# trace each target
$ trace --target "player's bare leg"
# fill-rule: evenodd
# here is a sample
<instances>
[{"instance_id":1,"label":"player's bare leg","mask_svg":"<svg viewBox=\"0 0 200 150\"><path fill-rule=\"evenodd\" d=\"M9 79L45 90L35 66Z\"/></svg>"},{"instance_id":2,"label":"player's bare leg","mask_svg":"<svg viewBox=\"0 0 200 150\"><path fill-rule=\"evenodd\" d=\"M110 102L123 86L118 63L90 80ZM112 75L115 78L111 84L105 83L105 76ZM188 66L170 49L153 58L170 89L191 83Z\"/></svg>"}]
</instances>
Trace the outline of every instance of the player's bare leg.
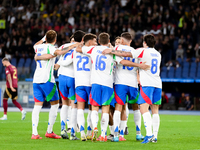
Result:
<instances>
[{"instance_id":1,"label":"player's bare leg","mask_svg":"<svg viewBox=\"0 0 200 150\"><path fill-rule=\"evenodd\" d=\"M141 143L147 143L151 141L152 135L152 120L151 115L149 111L149 104L145 103L144 103L140 105L140 111L143 117L143 119L146 131L146 135L143 142Z\"/></svg>"},{"instance_id":2,"label":"player's bare leg","mask_svg":"<svg viewBox=\"0 0 200 150\"><path fill-rule=\"evenodd\" d=\"M77 127L77 104L74 103L74 100L71 100L71 105L72 109L71 114L71 133L70 140L79 140L79 138L77 138L75 134Z\"/></svg>"},{"instance_id":3,"label":"player's bare leg","mask_svg":"<svg viewBox=\"0 0 200 150\"><path fill-rule=\"evenodd\" d=\"M71 133L71 100L69 100L68 112L67 119L67 125L68 129L67 127L67 133Z\"/></svg>"},{"instance_id":4,"label":"player's bare leg","mask_svg":"<svg viewBox=\"0 0 200 150\"><path fill-rule=\"evenodd\" d=\"M128 103L124 104L126 105L126 129L125 127L124 135L128 135L129 134L128 129L127 123L128 121L129 114Z\"/></svg>"},{"instance_id":5,"label":"player's bare leg","mask_svg":"<svg viewBox=\"0 0 200 150\"><path fill-rule=\"evenodd\" d=\"M144 138L141 134L141 115L140 111L139 106L136 102L135 104L132 104L132 107L134 115L134 120L136 128L136 140L138 140L139 141L144 139Z\"/></svg>"},{"instance_id":6,"label":"player's bare leg","mask_svg":"<svg viewBox=\"0 0 200 150\"><path fill-rule=\"evenodd\" d=\"M77 122L80 129L81 135L81 139L82 141L86 141L87 140L84 130L85 121L84 114L85 102L77 102L77 109L78 107L77 114Z\"/></svg>"},{"instance_id":7,"label":"player's bare leg","mask_svg":"<svg viewBox=\"0 0 200 150\"><path fill-rule=\"evenodd\" d=\"M97 127L99 118L98 114L99 108L99 106L93 106L92 104L92 107L91 118L93 131L92 136L92 140L94 143L97 139L98 130Z\"/></svg>"},{"instance_id":8,"label":"player's bare leg","mask_svg":"<svg viewBox=\"0 0 200 150\"><path fill-rule=\"evenodd\" d=\"M151 105L152 115L152 121L153 131L153 135L154 135L152 140L150 141L156 143L157 141L157 137L159 129L160 124L159 109L159 105L153 105L155 104Z\"/></svg>"},{"instance_id":9,"label":"player's bare leg","mask_svg":"<svg viewBox=\"0 0 200 150\"><path fill-rule=\"evenodd\" d=\"M120 124L120 132L119 141L126 141L125 137L124 139L124 134L127 122L126 108L126 104L124 105L122 105L121 119Z\"/></svg>"},{"instance_id":10,"label":"player's bare leg","mask_svg":"<svg viewBox=\"0 0 200 150\"><path fill-rule=\"evenodd\" d=\"M64 100L62 97L62 107L60 111L60 115L61 127L61 137L64 139L69 139L68 134L67 136L66 125L68 113L69 103L70 100L68 99Z\"/></svg>"}]
</instances>

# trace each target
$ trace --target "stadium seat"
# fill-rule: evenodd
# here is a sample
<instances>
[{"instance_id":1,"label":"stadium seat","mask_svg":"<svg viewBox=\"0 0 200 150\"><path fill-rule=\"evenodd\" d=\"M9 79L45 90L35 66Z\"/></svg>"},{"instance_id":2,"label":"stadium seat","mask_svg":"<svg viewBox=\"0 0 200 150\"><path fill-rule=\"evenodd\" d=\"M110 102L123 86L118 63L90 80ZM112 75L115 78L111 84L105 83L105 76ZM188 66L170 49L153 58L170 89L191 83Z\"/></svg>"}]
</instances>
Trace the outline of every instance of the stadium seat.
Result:
<instances>
[{"instance_id":1,"label":"stadium seat","mask_svg":"<svg viewBox=\"0 0 200 150\"><path fill-rule=\"evenodd\" d=\"M168 78L174 78L174 67L170 67L169 71L168 72Z\"/></svg>"},{"instance_id":2,"label":"stadium seat","mask_svg":"<svg viewBox=\"0 0 200 150\"><path fill-rule=\"evenodd\" d=\"M190 68L195 68L196 70L197 64L196 62L195 62L191 62Z\"/></svg>"},{"instance_id":3,"label":"stadium seat","mask_svg":"<svg viewBox=\"0 0 200 150\"><path fill-rule=\"evenodd\" d=\"M33 58L31 65L31 72L30 70L31 74L31 77L33 77L36 67L36 63L34 59Z\"/></svg>"},{"instance_id":4,"label":"stadium seat","mask_svg":"<svg viewBox=\"0 0 200 150\"><path fill-rule=\"evenodd\" d=\"M185 61L183 63L183 67L188 67L188 69L190 65L189 62Z\"/></svg>"},{"instance_id":5,"label":"stadium seat","mask_svg":"<svg viewBox=\"0 0 200 150\"><path fill-rule=\"evenodd\" d=\"M165 72L161 72L161 76L160 74L161 78L167 78L167 73Z\"/></svg>"},{"instance_id":6,"label":"stadium seat","mask_svg":"<svg viewBox=\"0 0 200 150\"><path fill-rule=\"evenodd\" d=\"M31 60L32 62L31 58L27 58L25 62L24 69L24 73L27 79L28 78L30 77L30 72Z\"/></svg>"},{"instance_id":7,"label":"stadium seat","mask_svg":"<svg viewBox=\"0 0 200 150\"><path fill-rule=\"evenodd\" d=\"M181 78L181 76L182 68L180 67L178 68L176 68L175 73L175 78Z\"/></svg>"},{"instance_id":8,"label":"stadium seat","mask_svg":"<svg viewBox=\"0 0 200 150\"><path fill-rule=\"evenodd\" d=\"M17 66L17 62L16 58L12 58L11 60L11 64L15 66Z\"/></svg>"},{"instance_id":9,"label":"stadium seat","mask_svg":"<svg viewBox=\"0 0 200 150\"><path fill-rule=\"evenodd\" d=\"M183 69L182 76L184 78L189 78L189 77L188 74L189 76L189 71L184 71Z\"/></svg>"},{"instance_id":10,"label":"stadium seat","mask_svg":"<svg viewBox=\"0 0 200 150\"><path fill-rule=\"evenodd\" d=\"M23 69L25 61L25 59L24 58L20 58L20 59L17 65L18 77L20 79L25 77Z\"/></svg>"},{"instance_id":11,"label":"stadium seat","mask_svg":"<svg viewBox=\"0 0 200 150\"><path fill-rule=\"evenodd\" d=\"M177 60L178 61L181 66L183 61L182 58L178 57Z\"/></svg>"}]
</instances>

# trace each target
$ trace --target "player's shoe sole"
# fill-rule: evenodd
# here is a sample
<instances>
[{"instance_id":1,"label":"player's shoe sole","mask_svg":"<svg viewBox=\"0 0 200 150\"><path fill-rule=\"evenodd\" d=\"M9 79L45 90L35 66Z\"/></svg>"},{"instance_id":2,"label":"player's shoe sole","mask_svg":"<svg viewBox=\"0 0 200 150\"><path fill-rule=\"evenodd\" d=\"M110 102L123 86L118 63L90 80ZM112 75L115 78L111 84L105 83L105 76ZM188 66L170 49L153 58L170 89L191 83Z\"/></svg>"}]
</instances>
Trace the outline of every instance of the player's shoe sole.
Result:
<instances>
[{"instance_id":1,"label":"player's shoe sole","mask_svg":"<svg viewBox=\"0 0 200 150\"><path fill-rule=\"evenodd\" d=\"M61 131L61 137L64 139L69 139L69 137L66 130L65 129Z\"/></svg>"},{"instance_id":2,"label":"player's shoe sole","mask_svg":"<svg viewBox=\"0 0 200 150\"><path fill-rule=\"evenodd\" d=\"M38 135L35 135L33 133L31 139L41 139L43 138Z\"/></svg>"},{"instance_id":3,"label":"player's shoe sole","mask_svg":"<svg viewBox=\"0 0 200 150\"><path fill-rule=\"evenodd\" d=\"M46 132L45 137L49 138L60 139L61 139L61 136L56 135L54 132L50 133Z\"/></svg>"}]
</instances>

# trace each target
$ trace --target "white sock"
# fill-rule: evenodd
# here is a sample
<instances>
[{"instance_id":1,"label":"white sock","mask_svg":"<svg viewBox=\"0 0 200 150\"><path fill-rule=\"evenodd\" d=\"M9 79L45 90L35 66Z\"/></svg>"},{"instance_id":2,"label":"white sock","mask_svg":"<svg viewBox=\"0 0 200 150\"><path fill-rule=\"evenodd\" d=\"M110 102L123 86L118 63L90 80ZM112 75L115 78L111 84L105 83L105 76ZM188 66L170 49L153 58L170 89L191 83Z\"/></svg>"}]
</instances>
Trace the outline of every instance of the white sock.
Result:
<instances>
[{"instance_id":1,"label":"white sock","mask_svg":"<svg viewBox=\"0 0 200 150\"><path fill-rule=\"evenodd\" d=\"M134 112L133 110L134 116L134 120L136 128L136 133L137 135L141 135L141 115L140 110L135 110Z\"/></svg>"},{"instance_id":2,"label":"white sock","mask_svg":"<svg viewBox=\"0 0 200 150\"><path fill-rule=\"evenodd\" d=\"M32 134L37 135L38 135L37 126L38 126L39 118L39 114L42 107L43 106L34 105L34 107L32 113Z\"/></svg>"},{"instance_id":3,"label":"white sock","mask_svg":"<svg viewBox=\"0 0 200 150\"><path fill-rule=\"evenodd\" d=\"M120 130L121 128L120 132L120 136L124 137L124 133L126 126L126 121L125 120L121 120L120 125Z\"/></svg>"},{"instance_id":4,"label":"white sock","mask_svg":"<svg viewBox=\"0 0 200 150\"><path fill-rule=\"evenodd\" d=\"M82 109L78 109L77 112L77 122L80 129L81 135L82 136L86 135L85 134L84 129L85 121L84 114L84 110Z\"/></svg>"},{"instance_id":5,"label":"white sock","mask_svg":"<svg viewBox=\"0 0 200 150\"><path fill-rule=\"evenodd\" d=\"M159 114L153 114L152 118L153 130L153 134L155 138L157 138L158 130L159 130L160 120Z\"/></svg>"},{"instance_id":6,"label":"white sock","mask_svg":"<svg viewBox=\"0 0 200 150\"><path fill-rule=\"evenodd\" d=\"M23 113L25 112L24 109L20 112Z\"/></svg>"},{"instance_id":7,"label":"white sock","mask_svg":"<svg viewBox=\"0 0 200 150\"><path fill-rule=\"evenodd\" d=\"M58 110L59 104L54 104L56 105L51 105L51 107L49 113L49 118L47 131L48 133L52 133L53 131L53 126L55 122L57 116L57 112Z\"/></svg>"},{"instance_id":8,"label":"white sock","mask_svg":"<svg viewBox=\"0 0 200 150\"><path fill-rule=\"evenodd\" d=\"M129 114L128 104L127 102L126 109L126 128L127 126L127 125Z\"/></svg>"},{"instance_id":9,"label":"white sock","mask_svg":"<svg viewBox=\"0 0 200 150\"><path fill-rule=\"evenodd\" d=\"M106 133L109 120L109 114L107 113L103 113L102 117L101 126L101 136L105 138Z\"/></svg>"},{"instance_id":10,"label":"white sock","mask_svg":"<svg viewBox=\"0 0 200 150\"><path fill-rule=\"evenodd\" d=\"M113 116L114 128L114 135L115 137L118 136L119 127L120 125L120 122L121 118L120 120L121 116L121 112L117 110L116 109ZM121 128L122 127L120 127L120 128Z\"/></svg>"},{"instance_id":11,"label":"white sock","mask_svg":"<svg viewBox=\"0 0 200 150\"><path fill-rule=\"evenodd\" d=\"M94 111L91 112L91 118L93 130L96 128L97 128L98 120L99 120L98 113L98 112L94 110Z\"/></svg>"},{"instance_id":12,"label":"white sock","mask_svg":"<svg viewBox=\"0 0 200 150\"><path fill-rule=\"evenodd\" d=\"M66 105L62 105L62 107L60 111L60 115L61 127L61 131L65 129L66 129L66 125L68 113L68 106Z\"/></svg>"},{"instance_id":13,"label":"white sock","mask_svg":"<svg viewBox=\"0 0 200 150\"><path fill-rule=\"evenodd\" d=\"M113 135L114 135L114 125L110 126L109 124L110 134Z\"/></svg>"},{"instance_id":14,"label":"white sock","mask_svg":"<svg viewBox=\"0 0 200 150\"><path fill-rule=\"evenodd\" d=\"M90 110L88 111L87 122L87 135L91 135L92 133L92 127L91 114L92 111Z\"/></svg>"},{"instance_id":15,"label":"white sock","mask_svg":"<svg viewBox=\"0 0 200 150\"><path fill-rule=\"evenodd\" d=\"M71 135L75 135L76 127L77 129L77 108L72 108L71 115L71 119L70 117L71 121Z\"/></svg>"},{"instance_id":16,"label":"white sock","mask_svg":"<svg viewBox=\"0 0 200 150\"><path fill-rule=\"evenodd\" d=\"M68 106L68 110L67 123L67 127L70 128L71 128L71 110L72 110L71 106Z\"/></svg>"},{"instance_id":17,"label":"white sock","mask_svg":"<svg viewBox=\"0 0 200 150\"><path fill-rule=\"evenodd\" d=\"M146 131L146 136L152 136L152 120L150 112L147 112L143 114L143 118Z\"/></svg>"}]
</instances>

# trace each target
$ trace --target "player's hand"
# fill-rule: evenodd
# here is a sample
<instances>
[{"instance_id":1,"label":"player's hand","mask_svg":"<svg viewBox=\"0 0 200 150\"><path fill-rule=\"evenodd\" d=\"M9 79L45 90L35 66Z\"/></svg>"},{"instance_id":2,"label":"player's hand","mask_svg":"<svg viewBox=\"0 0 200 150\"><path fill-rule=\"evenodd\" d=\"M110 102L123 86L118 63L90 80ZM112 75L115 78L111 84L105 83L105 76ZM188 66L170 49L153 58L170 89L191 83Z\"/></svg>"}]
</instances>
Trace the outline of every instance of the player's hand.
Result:
<instances>
[{"instance_id":1,"label":"player's hand","mask_svg":"<svg viewBox=\"0 0 200 150\"><path fill-rule=\"evenodd\" d=\"M108 47L110 48L114 48L113 47L111 43L108 43Z\"/></svg>"},{"instance_id":2,"label":"player's hand","mask_svg":"<svg viewBox=\"0 0 200 150\"><path fill-rule=\"evenodd\" d=\"M111 48L107 49L106 49L103 51L102 52L103 55L109 54L113 51L112 50Z\"/></svg>"},{"instance_id":3,"label":"player's hand","mask_svg":"<svg viewBox=\"0 0 200 150\"><path fill-rule=\"evenodd\" d=\"M58 70L60 66L59 64L55 64L54 66L54 70Z\"/></svg>"},{"instance_id":4,"label":"player's hand","mask_svg":"<svg viewBox=\"0 0 200 150\"><path fill-rule=\"evenodd\" d=\"M141 69L146 70L144 71L149 70L150 70L150 65L146 65L146 62L142 62L139 67Z\"/></svg>"},{"instance_id":5,"label":"player's hand","mask_svg":"<svg viewBox=\"0 0 200 150\"><path fill-rule=\"evenodd\" d=\"M37 60L37 54L35 54L34 59L36 62Z\"/></svg>"},{"instance_id":6,"label":"player's hand","mask_svg":"<svg viewBox=\"0 0 200 150\"><path fill-rule=\"evenodd\" d=\"M11 88L12 92L16 92L16 88L15 90L12 86Z\"/></svg>"}]
</instances>

